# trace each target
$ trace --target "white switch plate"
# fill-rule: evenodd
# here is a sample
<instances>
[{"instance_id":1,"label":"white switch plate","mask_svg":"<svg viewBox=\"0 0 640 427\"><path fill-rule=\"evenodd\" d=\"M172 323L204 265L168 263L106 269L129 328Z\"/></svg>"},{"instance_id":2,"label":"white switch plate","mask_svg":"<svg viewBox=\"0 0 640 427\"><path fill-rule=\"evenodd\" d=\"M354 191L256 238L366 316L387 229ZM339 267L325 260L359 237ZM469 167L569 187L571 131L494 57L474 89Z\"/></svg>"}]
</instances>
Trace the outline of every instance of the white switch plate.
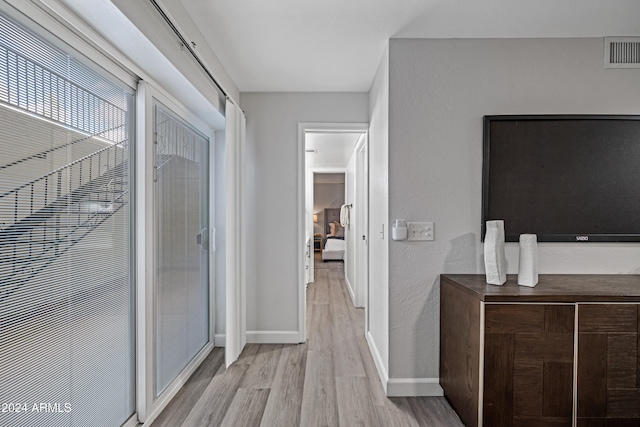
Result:
<instances>
[{"instance_id":1,"label":"white switch plate","mask_svg":"<svg viewBox=\"0 0 640 427\"><path fill-rule=\"evenodd\" d=\"M407 222L408 232L408 241L430 241L434 240L434 226L433 222Z\"/></svg>"}]
</instances>

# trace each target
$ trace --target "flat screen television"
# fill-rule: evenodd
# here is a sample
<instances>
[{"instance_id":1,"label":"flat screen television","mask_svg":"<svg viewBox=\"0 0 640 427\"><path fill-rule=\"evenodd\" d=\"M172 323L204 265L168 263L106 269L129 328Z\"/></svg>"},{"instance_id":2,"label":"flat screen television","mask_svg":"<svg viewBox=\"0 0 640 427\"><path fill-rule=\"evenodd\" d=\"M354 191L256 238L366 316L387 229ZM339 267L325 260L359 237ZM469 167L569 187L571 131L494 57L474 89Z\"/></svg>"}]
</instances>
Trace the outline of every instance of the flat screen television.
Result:
<instances>
[{"instance_id":1,"label":"flat screen television","mask_svg":"<svg viewBox=\"0 0 640 427\"><path fill-rule=\"evenodd\" d=\"M540 242L640 242L640 115L501 115L484 117L482 235L484 239L486 220L504 219L506 241L518 241L520 234L534 233Z\"/></svg>"}]
</instances>

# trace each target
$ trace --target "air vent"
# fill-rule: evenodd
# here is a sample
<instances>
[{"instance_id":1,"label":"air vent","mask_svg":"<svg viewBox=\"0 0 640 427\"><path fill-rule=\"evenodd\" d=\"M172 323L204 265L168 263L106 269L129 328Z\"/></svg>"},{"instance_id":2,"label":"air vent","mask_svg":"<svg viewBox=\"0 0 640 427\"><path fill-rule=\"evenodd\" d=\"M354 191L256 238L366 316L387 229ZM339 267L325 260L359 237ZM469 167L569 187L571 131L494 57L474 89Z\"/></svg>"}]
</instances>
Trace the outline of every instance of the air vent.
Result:
<instances>
[{"instance_id":1,"label":"air vent","mask_svg":"<svg viewBox=\"0 0 640 427\"><path fill-rule=\"evenodd\" d=\"M640 68L640 38L605 38L605 68Z\"/></svg>"}]
</instances>

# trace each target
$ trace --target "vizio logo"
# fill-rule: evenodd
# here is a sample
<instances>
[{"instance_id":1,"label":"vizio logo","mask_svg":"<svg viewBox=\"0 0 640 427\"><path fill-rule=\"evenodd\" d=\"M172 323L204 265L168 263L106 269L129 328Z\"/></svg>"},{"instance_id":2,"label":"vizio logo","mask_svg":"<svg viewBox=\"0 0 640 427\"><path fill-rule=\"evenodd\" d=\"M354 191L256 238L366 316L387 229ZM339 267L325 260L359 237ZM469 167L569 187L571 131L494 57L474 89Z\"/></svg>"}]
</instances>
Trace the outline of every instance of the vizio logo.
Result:
<instances>
[{"instance_id":1,"label":"vizio logo","mask_svg":"<svg viewBox=\"0 0 640 427\"><path fill-rule=\"evenodd\" d=\"M589 240L589 236L576 236L576 240L579 241L587 241Z\"/></svg>"}]
</instances>

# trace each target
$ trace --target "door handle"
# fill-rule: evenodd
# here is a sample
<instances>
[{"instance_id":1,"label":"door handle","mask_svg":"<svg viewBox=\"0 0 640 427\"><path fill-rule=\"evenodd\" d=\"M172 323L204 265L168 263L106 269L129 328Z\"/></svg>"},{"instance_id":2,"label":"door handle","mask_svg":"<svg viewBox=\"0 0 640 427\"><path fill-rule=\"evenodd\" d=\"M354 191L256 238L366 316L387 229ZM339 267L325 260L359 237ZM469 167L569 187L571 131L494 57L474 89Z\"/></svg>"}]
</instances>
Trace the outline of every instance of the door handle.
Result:
<instances>
[{"instance_id":1,"label":"door handle","mask_svg":"<svg viewBox=\"0 0 640 427\"><path fill-rule=\"evenodd\" d=\"M209 236L208 235L208 229L205 227L200 230L200 231L201 232L196 235L196 243L201 246L201 250L206 251L208 250L208 243L207 241Z\"/></svg>"}]
</instances>

